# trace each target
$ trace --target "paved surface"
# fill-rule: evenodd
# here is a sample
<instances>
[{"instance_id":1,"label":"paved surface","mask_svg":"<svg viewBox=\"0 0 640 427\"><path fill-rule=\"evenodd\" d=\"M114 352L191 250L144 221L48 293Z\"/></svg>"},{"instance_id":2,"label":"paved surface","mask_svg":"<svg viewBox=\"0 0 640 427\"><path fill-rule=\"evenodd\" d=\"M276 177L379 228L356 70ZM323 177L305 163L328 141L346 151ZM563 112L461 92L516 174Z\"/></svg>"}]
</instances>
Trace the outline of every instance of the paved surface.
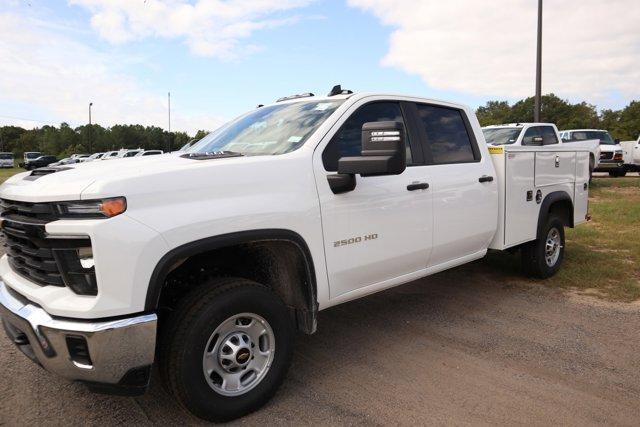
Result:
<instances>
[{"instance_id":1,"label":"paved surface","mask_svg":"<svg viewBox=\"0 0 640 427\"><path fill-rule=\"evenodd\" d=\"M473 264L322 312L319 331L315 336L300 336L289 377L275 399L260 411L238 421L243 424L309 424L332 425L381 424L500 424L639 425L640 413L640 304L611 304L569 295L537 286L517 284L516 279L500 275L484 262ZM181 411L155 380L149 393L136 399L89 394L81 385L66 383L35 366L1 337L0 344L0 425L34 425L194 424L199 422Z\"/></svg>"}]
</instances>

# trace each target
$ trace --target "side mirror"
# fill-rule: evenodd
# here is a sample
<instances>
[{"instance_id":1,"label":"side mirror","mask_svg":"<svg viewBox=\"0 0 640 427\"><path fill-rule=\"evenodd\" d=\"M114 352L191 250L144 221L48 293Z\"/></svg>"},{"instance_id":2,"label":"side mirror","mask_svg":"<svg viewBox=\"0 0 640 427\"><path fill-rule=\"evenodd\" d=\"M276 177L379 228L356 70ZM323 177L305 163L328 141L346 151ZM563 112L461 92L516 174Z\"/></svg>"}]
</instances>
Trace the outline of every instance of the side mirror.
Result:
<instances>
[{"instance_id":1,"label":"side mirror","mask_svg":"<svg viewBox=\"0 0 640 427\"><path fill-rule=\"evenodd\" d=\"M614 142L615 144L619 144L621 140L619 139L615 139Z\"/></svg>"},{"instance_id":2,"label":"side mirror","mask_svg":"<svg viewBox=\"0 0 640 427\"><path fill-rule=\"evenodd\" d=\"M365 123L362 127L362 151L361 156L340 158L338 164L338 174L359 174L363 176L394 175L401 174L406 168L405 129L403 123L391 121L373 122Z\"/></svg>"}]
</instances>

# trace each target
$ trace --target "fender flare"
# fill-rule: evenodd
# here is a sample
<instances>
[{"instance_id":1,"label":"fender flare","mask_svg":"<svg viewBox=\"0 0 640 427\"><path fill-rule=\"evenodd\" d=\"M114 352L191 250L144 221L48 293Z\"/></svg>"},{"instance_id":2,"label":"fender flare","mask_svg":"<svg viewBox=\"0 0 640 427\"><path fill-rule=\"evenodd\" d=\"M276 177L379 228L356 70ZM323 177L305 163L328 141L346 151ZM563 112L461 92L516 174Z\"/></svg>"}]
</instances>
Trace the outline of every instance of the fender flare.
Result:
<instances>
[{"instance_id":1,"label":"fender flare","mask_svg":"<svg viewBox=\"0 0 640 427\"><path fill-rule=\"evenodd\" d=\"M145 311L155 311L158 307L163 286L167 276L177 261L200 253L235 245L249 243L271 241L286 241L294 244L300 250L305 263L305 269L308 287L305 291L308 299L307 304L309 313L314 321L318 310L316 277L312 255L304 239L298 233L285 229L257 229L226 234L209 237L184 244L173 249L166 253L156 265L150 278L145 301Z\"/></svg>"},{"instance_id":2,"label":"fender flare","mask_svg":"<svg viewBox=\"0 0 640 427\"><path fill-rule=\"evenodd\" d=\"M572 197L565 191L555 191L546 195L541 204L539 212L536 237L540 238L543 232L543 228L550 209L553 204L559 202L567 202L570 204L571 208L570 214L566 225L572 228L574 227L573 218L574 207Z\"/></svg>"}]
</instances>

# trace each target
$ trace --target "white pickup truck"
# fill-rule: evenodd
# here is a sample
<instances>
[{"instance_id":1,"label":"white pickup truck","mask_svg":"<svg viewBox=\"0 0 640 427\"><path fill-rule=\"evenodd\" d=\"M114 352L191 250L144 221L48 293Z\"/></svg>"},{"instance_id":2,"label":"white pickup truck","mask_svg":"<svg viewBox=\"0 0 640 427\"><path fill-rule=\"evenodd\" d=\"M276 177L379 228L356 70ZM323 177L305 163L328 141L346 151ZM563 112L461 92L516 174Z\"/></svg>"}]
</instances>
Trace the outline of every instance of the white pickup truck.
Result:
<instances>
[{"instance_id":1,"label":"white pickup truck","mask_svg":"<svg viewBox=\"0 0 640 427\"><path fill-rule=\"evenodd\" d=\"M7 334L22 352L48 370L101 392L138 393L147 390L152 364L157 361L163 381L182 406L201 418L224 422L259 408L277 391L291 362L295 332L314 333L318 311L484 257L488 250L521 249L524 272L544 279L559 270L565 250L564 229L584 222L588 216L589 149L572 145L487 147L474 111L463 105L414 97L380 94L354 94L336 87L327 97L299 95L255 109L210 134L183 153L79 164L73 169L53 168L14 175L1 186L2 224L7 252L0 260L0 311Z\"/></svg>"},{"instance_id":2,"label":"white pickup truck","mask_svg":"<svg viewBox=\"0 0 640 427\"><path fill-rule=\"evenodd\" d=\"M611 136L608 131L599 129L575 129L560 131L560 135L564 143L573 143L596 139L599 140L600 148L600 155L594 171L599 172L608 172L610 176L615 177L625 176L626 172L623 159L623 152L618 140L614 140Z\"/></svg>"},{"instance_id":3,"label":"white pickup truck","mask_svg":"<svg viewBox=\"0 0 640 427\"><path fill-rule=\"evenodd\" d=\"M506 145L519 146L551 146L557 144L571 143L580 144L583 148L587 148L590 152L589 161L589 165L590 177L599 163L601 152L598 138L575 140L571 140L563 139L554 123L512 123L511 124L491 125L482 128L487 144L494 146Z\"/></svg>"},{"instance_id":4,"label":"white pickup truck","mask_svg":"<svg viewBox=\"0 0 640 427\"><path fill-rule=\"evenodd\" d=\"M620 143L623 151L623 158L625 170L628 172L640 172L640 135L636 141L625 141Z\"/></svg>"}]
</instances>

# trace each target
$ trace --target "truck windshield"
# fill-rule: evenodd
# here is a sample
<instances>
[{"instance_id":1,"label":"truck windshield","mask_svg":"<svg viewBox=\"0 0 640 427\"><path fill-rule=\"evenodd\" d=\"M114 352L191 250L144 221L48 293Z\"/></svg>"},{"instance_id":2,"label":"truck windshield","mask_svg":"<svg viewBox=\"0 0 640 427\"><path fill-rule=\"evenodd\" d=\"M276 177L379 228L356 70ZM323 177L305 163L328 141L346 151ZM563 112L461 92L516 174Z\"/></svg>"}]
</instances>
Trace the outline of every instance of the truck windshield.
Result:
<instances>
[{"instance_id":1,"label":"truck windshield","mask_svg":"<svg viewBox=\"0 0 640 427\"><path fill-rule=\"evenodd\" d=\"M0 154L0 160L13 160L13 154L1 153Z\"/></svg>"},{"instance_id":2,"label":"truck windshield","mask_svg":"<svg viewBox=\"0 0 640 427\"><path fill-rule=\"evenodd\" d=\"M572 140L577 141L593 139L599 139L601 145L615 145L615 142L607 131L576 131L571 133Z\"/></svg>"},{"instance_id":3,"label":"truck windshield","mask_svg":"<svg viewBox=\"0 0 640 427\"><path fill-rule=\"evenodd\" d=\"M35 159L41 156L42 156L42 154L38 152L28 152L30 153L26 153L25 155L27 159Z\"/></svg>"},{"instance_id":4,"label":"truck windshield","mask_svg":"<svg viewBox=\"0 0 640 427\"><path fill-rule=\"evenodd\" d=\"M492 145L500 145L511 144L515 143L519 136L521 132L522 128L490 128L488 129L483 129L483 133L487 144Z\"/></svg>"},{"instance_id":5,"label":"truck windshield","mask_svg":"<svg viewBox=\"0 0 640 427\"><path fill-rule=\"evenodd\" d=\"M306 101L279 104L259 108L234 120L206 136L194 145L186 150L189 153L207 153L228 151L245 155L274 155L287 153L295 150L304 144L307 139L343 102L342 100Z\"/></svg>"}]
</instances>

